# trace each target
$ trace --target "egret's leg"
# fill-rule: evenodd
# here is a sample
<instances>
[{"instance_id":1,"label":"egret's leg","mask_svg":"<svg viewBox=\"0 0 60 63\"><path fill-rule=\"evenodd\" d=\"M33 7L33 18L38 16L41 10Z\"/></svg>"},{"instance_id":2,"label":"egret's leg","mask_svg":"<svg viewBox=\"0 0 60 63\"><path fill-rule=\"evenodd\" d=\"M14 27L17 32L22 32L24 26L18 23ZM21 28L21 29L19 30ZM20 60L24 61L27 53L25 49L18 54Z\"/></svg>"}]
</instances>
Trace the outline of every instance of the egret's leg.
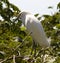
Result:
<instances>
[{"instance_id":1,"label":"egret's leg","mask_svg":"<svg viewBox=\"0 0 60 63\"><path fill-rule=\"evenodd\" d=\"M36 46L37 46L34 40L33 39L32 47L31 56L33 52L34 49L34 56L36 56Z\"/></svg>"},{"instance_id":2,"label":"egret's leg","mask_svg":"<svg viewBox=\"0 0 60 63\"><path fill-rule=\"evenodd\" d=\"M45 53L45 48L43 48L43 53L42 51L43 54L41 58L41 62L44 63L45 63L45 57L44 59Z\"/></svg>"},{"instance_id":3,"label":"egret's leg","mask_svg":"<svg viewBox=\"0 0 60 63\"><path fill-rule=\"evenodd\" d=\"M34 58L36 55L36 46L37 46L34 40L33 44L34 54Z\"/></svg>"}]
</instances>

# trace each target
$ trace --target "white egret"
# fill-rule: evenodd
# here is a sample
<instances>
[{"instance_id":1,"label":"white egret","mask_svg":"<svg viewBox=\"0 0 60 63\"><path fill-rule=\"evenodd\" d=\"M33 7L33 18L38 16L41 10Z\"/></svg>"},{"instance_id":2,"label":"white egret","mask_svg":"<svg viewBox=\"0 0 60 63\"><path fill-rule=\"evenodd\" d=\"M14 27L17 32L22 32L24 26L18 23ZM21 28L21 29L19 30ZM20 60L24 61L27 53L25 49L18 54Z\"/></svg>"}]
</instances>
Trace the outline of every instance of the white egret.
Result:
<instances>
[{"instance_id":1,"label":"white egret","mask_svg":"<svg viewBox=\"0 0 60 63\"><path fill-rule=\"evenodd\" d=\"M30 32L33 39L35 42L36 43L37 43L43 48L49 47L50 45L50 44L47 40L46 34L45 33L43 29L43 27L41 23L39 21L35 16L28 12L21 12L17 18L18 19L20 19L25 26L29 32L29 34Z\"/></svg>"}]
</instances>

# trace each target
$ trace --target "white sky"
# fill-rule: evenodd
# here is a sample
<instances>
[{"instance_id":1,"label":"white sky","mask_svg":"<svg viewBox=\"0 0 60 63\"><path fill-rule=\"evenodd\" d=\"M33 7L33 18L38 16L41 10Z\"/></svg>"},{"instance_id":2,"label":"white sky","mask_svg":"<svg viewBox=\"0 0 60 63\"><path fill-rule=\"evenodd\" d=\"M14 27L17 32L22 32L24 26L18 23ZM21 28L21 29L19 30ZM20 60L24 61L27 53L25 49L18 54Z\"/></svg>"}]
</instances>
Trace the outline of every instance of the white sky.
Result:
<instances>
[{"instance_id":1,"label":"white sky","mask_svg":"<svg viewBox=\"0 0 60 63\"><path fill-rule=\"evenodd\" d=\"M60 3L60 0L9 0L10 2L14 4L22 11L27 11L34 14L39 13L40 15L47 14L51 14L52 13L53 14L56 10L56 6L58 3L59 1ZM50 6L54 6L52 7L54 8L49 10L48 7Z\"/></svg>"}]
</instances>

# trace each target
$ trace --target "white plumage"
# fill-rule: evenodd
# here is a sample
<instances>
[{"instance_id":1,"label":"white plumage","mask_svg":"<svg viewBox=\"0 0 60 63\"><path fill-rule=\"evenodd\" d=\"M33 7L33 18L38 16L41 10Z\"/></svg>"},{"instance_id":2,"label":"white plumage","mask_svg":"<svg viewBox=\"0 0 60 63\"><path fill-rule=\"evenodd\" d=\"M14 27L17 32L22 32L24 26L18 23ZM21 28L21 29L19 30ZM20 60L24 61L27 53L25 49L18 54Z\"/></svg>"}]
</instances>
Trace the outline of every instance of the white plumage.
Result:
<instances>
[{"instance_id":1,"label":"white plumage","mask_svg":"<svg viewBox=\"0 0 60 63\"><path fill-rule=\"evenodd\" d=\"M21 19L22 22L25 26L29 32L30 34L31 32L31 35L34 41L40 45L41 47L46 48L44 47L49 47L50 45L50 44L47 40L47 38L44 31L42 26L38 19L33 15L27 12L21 12L17 18L20 19Z\"/></svg>"}]
</instances>

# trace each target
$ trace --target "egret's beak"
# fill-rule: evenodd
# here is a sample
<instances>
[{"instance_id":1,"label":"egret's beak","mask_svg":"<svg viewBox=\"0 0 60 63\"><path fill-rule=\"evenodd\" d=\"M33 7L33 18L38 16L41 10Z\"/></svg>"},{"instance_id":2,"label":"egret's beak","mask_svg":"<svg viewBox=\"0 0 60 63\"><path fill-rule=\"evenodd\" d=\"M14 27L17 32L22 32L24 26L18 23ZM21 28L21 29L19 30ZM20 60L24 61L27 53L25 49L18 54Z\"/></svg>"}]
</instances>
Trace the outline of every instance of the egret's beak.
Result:
<instances>
[{"instance_id":1,"label":"egret's beak","mask_svg":"<svg viewBox=\"0 0 60 63\"><path fill-rule=\"evenodd\" d=\"M21 20L20 15L21 17L21 12L14 21L14 22L18 20L18 19Z\"/></svg>"}]
</instances>

